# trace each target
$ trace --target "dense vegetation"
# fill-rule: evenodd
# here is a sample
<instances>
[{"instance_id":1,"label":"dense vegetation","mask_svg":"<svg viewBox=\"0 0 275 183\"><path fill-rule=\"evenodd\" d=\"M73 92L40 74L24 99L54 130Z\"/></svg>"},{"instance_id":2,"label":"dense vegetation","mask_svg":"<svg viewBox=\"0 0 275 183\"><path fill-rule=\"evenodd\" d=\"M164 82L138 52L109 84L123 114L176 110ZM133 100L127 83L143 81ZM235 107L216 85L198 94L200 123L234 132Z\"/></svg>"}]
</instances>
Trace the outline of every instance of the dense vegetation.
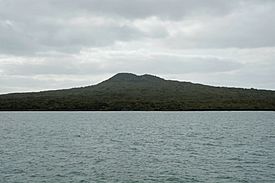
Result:
<instances>
[{"instance_id":1,"label":"dense vegetation","mask_svg":"<svg viewBox=\"0 0 275 183\"><path fill-rule=\"evenodd\" d=\"M120 73L105 81L96 85L80 88L76 88L63 90L47 91L31 93L21 93L0 95L0 110L88 110L150 110L275 110L275 91L248 89L235 88L215 87L198 84L194 84L189 82L182 82L166 80L152 75L145 75L139 76L127 73Z\"/></svg>"}]
</instances>

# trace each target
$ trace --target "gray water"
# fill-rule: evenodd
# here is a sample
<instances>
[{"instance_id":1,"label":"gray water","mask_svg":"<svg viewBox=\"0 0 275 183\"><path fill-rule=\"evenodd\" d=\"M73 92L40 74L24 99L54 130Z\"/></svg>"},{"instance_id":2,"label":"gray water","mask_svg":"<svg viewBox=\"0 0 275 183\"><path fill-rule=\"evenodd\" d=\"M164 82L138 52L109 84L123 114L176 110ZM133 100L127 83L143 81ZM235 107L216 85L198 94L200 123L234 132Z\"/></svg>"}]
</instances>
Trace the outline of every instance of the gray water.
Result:
<instances>
[{"instance_id":1,"label":"gray water","mask_svg":"<svg viewBox=\"0 0 275 183\"><path fill-rule=\"evenodd\" d=\"M44 182L53 183L86 182L121 182L125 183L140 182L200 182L219 183L226 182L230 183L239 182L258 183L275 182L275 112L270 112L0 112L0 183L28 183L33 182L37 183Z\"/></svg>"}]
</instances>

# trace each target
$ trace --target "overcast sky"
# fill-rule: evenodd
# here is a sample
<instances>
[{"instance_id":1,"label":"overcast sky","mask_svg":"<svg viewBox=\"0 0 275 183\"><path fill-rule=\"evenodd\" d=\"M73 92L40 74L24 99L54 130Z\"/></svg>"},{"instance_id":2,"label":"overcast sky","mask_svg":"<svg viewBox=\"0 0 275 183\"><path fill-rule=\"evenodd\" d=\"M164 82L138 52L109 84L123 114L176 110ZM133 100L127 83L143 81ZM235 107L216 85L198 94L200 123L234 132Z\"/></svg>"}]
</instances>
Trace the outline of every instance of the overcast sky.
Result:
<instances>
[{"instance_id":1,"label":"overcast sky","mask_svg":"<svg viewBox=\"0 0 275 183\"><path fill-rule=\"evenodd\" d=\"M271 89L275 90L275 0L269 0L114 0L0 0L0 93L31 91L76 87L95 84L119 72L130 72L138 74L153 74L168 79L173 79L220 86L226 86Z\"/></svg>"}]
</instances>

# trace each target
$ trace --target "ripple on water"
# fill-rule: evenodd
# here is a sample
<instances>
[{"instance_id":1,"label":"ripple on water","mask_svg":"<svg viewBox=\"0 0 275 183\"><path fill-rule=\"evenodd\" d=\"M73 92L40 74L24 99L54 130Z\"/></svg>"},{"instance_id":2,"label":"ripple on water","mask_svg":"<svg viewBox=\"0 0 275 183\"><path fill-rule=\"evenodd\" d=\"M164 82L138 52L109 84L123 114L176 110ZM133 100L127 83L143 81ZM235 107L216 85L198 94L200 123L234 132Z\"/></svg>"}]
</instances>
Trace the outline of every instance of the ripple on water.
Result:
<instances>
[{"instance_id":1,"label":"ripple on water","mask_svg":"<svg viewBox=\"0 0 275 183\"><path fill-rule=\"evenodd\" d=\"M275 114L271 112L19 112L0 113L0 182L7 183L20 182L24 183L33 182L109 182L145 182L154 183L169 182L173 183L184 182L205 182L209 183L222 182L226 183L239 182L255 183L260 182L275 182L275 140Z\"/></svg>"}]
</instances>

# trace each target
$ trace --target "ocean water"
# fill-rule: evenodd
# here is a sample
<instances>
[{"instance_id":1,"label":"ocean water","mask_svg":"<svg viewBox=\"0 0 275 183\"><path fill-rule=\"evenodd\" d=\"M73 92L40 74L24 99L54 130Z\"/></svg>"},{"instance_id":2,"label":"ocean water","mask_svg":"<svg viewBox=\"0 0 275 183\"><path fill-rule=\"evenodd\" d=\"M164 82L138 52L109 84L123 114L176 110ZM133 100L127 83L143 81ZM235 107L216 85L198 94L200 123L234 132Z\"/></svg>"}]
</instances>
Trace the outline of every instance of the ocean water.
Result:
<instances>
[{"instance_id":1,"label":"ocean water","mask_svg":"<svg viewBox=\"0 0 275 183\"><path fill-rule=\"evenodd\" d=\"M0 183L26 183L35 182L60 183L79 182L138 183L185 182L230 183L239 182L256 183L275 182L275 112L0 112Z\"/></svg>"}]
</instances>

